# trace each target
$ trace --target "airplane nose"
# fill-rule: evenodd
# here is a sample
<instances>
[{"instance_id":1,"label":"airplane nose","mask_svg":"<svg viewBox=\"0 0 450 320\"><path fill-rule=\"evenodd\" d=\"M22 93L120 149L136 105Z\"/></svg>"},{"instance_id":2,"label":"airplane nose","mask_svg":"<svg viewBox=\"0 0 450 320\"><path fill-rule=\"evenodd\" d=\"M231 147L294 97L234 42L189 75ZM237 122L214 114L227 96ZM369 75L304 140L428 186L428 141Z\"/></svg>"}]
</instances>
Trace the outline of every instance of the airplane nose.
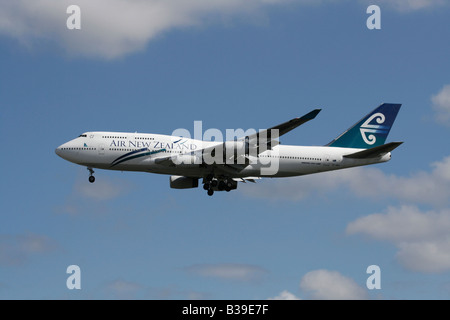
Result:
<instances>
[{"instance_id":1,"label":"airplane nose","mask_svg":"<svg viewBox=\"0 0 450 320\"><path fill-rule=\"evenodd\" d=\"M62 157L62 145L58 147L55 149L55 153L59 156Z\"/></svg>"}]
</instances>

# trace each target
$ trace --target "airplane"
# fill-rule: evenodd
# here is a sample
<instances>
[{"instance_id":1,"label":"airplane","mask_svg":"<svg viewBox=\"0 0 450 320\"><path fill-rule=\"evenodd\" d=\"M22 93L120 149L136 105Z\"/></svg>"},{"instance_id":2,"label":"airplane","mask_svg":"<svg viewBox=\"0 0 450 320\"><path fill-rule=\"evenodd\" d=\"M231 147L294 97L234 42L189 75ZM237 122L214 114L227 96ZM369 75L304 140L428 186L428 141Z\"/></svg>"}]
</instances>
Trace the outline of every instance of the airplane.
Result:
<instances>
[{"instance_id":1,"label":"airplane","mask_svg":"<svg viewBox=\"0 0 450 320\"><path fill-rule=\"evenodd\" d=\"M275 178L299 176L386 162L391 159L391 152L404 142L385 142L402 104L383 103L333 140L324 146L308 146L280 145L279 137L316 117L322 109L316 109L306 114L270 128L225 141L206 141L169 135L119 132L86 132L56 148L56 154L66 160L88 168L89 174L89 182L95 182L94 169L147 172L170 175L170 187L176 189L198 188L200 178L204 188L211 197L215 191L229 191L237 189L238 182L255 182L259 179L268 177Z\"/></svg>"}]
</instances>

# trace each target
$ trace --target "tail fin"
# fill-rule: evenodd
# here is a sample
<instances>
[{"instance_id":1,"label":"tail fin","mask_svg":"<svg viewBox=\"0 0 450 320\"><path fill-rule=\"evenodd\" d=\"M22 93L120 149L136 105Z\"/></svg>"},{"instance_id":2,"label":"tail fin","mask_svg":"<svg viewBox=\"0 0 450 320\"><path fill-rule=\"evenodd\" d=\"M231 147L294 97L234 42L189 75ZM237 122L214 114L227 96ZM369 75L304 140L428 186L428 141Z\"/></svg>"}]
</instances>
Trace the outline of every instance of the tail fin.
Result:
<instances>
[{"instance_id":1,"label":"tail fin","mask_svg":"<svg viewBox=\"0 0 450 320\"><path fill-rule=\"evenodd\" d=\"M358 122L327 145L328 146L335 147L358 148L363 149L376 147L384 144L401 106L401 104L396 104L384 103L375 109Z\"/></svg>"}]
</instances>

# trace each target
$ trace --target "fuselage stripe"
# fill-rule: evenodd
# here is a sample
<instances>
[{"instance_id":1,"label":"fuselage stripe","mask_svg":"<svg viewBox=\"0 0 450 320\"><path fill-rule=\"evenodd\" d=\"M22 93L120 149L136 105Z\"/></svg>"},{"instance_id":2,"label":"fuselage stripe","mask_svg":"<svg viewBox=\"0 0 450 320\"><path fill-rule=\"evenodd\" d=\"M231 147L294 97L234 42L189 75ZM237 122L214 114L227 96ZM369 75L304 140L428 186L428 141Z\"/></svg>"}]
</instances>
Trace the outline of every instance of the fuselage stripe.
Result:
<instances>
[{"instance_id":1,"label":"fuselage stripe","mask_svg":"<svg viewBox=\"0 0 450 320\"><path fill-rule=\"evenodd\" d=\"M122 157L127 156L125 155L120 158L123 158L123 159L121 160L117 159L112 163L111 167L112 167L119 164L123 162L141 157L150 155L166 151L166 149L159 149L161 150L151 151L135 155L133 155L130 154L132 153L126 154L132 156L126 157L128 158L124 158ZM149 149L144 149L147 150ZM135 153L137 152L132 152ZM118 160L120 161L117 161Z\"/></svg>"},{"instance_id":2,"label":"fuselage stripe","mask_svg":"<svg viewBox=\"0 0 450 320\"><path fill-rule=\"evenodd\" d=\"M136 150L125 154L119 157L112 162L112 164L117 161L124 158L125 157L141 152L149 150L146 148L141 148L143 149Z\"/></svg>"}]
</instances>

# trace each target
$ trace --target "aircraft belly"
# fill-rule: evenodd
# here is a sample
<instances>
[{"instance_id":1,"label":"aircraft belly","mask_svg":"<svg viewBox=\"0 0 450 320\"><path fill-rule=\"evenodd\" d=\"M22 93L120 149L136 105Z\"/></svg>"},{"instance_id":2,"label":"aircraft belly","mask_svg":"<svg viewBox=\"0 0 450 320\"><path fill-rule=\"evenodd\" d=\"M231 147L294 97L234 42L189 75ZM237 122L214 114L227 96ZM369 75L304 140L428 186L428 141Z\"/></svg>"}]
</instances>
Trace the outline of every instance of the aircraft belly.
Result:
<instances>
[{"instance_id":1,"label":"aircraft belly","mask_svg":"<svg viewBox=\"0 0 450 320\"><path fill-rule=\"evenodd\" d=\"M208 171L207 169L202 167L190 168L185 167L183 168L174 167L158 166L151 166L153 167L148 167L145 171L152 173L162 174L175 175L194 177L201 177L207 175Z\"/></svg>"}]
</instances>

